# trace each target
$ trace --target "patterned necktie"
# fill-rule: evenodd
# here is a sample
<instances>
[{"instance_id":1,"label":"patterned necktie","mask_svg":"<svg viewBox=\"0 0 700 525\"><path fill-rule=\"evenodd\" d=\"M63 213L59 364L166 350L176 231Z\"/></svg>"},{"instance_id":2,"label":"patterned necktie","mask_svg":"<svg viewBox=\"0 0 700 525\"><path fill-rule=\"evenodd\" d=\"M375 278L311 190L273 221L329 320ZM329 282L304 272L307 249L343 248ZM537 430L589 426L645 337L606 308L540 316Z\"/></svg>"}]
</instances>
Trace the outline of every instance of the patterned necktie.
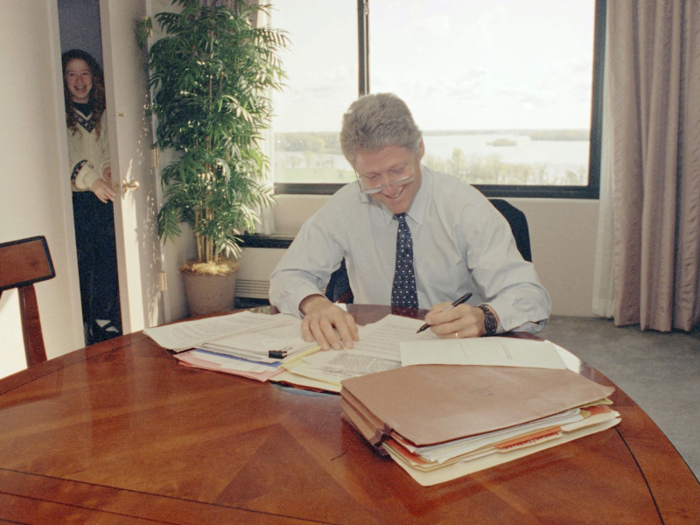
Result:
<instances>
[{"instance_id":1,"label":"patterned necktie","mask_svg":"<svg viewBox=\"0 0 700 525\"><path fill-rule=\"evenodd\" d=\"M410 230L406 222L405 213L394 215L399 222L396 245L396 261L395 272L392 290L392 306L418 308L418 304L416 283L413 265L413 244Z\"/></svg>"}]
</instances>

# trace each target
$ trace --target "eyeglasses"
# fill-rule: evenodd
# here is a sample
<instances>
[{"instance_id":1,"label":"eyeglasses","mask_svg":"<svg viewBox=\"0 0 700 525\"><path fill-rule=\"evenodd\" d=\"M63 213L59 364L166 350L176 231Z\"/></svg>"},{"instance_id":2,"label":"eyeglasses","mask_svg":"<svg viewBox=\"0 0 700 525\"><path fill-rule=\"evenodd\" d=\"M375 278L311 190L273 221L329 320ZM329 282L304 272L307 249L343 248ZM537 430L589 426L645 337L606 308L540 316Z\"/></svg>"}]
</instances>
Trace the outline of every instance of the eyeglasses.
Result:
<instances>
[{"instance_id":1,"label":"eyeglasses","mask_svg":"<svg viewBox=\"0 0 700 525\"><path fill-rule=\"evenodd\" d=\"M377 185L373 185L381 180L381 174L376 174L372 176L361 176L355 171L360 187L361 193L371 195L382 192L386 188L406 186L415 180L412 161L405 166L399 169L395 169L389 170L386 174L388 178L397 178L385 184Z\"/></svg>"}]
</instances>

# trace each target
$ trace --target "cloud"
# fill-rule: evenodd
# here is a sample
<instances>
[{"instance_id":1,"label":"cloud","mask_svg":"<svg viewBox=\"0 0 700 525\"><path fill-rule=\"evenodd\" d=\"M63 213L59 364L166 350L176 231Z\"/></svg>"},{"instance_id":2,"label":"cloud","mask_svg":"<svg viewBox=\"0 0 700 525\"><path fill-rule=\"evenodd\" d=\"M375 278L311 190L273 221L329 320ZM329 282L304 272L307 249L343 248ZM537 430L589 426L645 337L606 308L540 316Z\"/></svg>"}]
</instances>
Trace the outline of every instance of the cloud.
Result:
<instances>
[{"instance_id":1,"label":"cloud","mask_svg":"<svg viewBox=\"0 0 700 525\"><path fill-rule=\"evenodd\" d=\"M471 99L478 98L485 88L485 82L489 72L482 68L471 68L467 72L456 79L450 79L450 82L446 83L447 88L446 92L446 96L454 98Z\"/></svg>"},{"instance_id":2,"label":"cloud","mask_svg":"<svg viewBox=\"0 0 700 525\"><path fill-rule=\"evenodd\" d=\"M416 28L421 32L425 31L429 36L436 35L443 39L445 35L450 33L452 29L451 19L445 15L432 15L421 19Z\"/></svg>"},{"instance_id":3,"label":"cloud","mask_svg":"<svg viewBox=\"0 0 700 525\"><path fill-rule=\"evenodd\" d=\"M495 94L501 97L514 101L528 109L541 108L549 107L555 104L553 98L549 92L535 92L523 89L518 89L510 87L506 87L495 91Z\"/></svg>"}]
</instances>

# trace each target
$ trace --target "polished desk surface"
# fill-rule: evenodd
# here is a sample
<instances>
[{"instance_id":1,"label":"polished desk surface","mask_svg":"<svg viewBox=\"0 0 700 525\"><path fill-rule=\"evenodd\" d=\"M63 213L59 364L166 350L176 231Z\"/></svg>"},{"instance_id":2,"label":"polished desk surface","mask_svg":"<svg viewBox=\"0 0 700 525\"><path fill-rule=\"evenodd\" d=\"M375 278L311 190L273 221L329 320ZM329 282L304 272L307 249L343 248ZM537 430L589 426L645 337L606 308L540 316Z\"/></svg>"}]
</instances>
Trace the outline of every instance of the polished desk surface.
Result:
<instances>
[{"instance_id":1,"label":"polished desk surface","mask_svg":"<svg viewBox=\"0 0 700 525\"><path fill-rule=\"evenodd\" d=\"M336 395L310 393L213 372L186 368L140 332L95 345L49 361L0 381L0 523L61 524L65 523L176 524L424 523L514 524L518 523L683 524L700 522L700 485L672 445L645 413L619 388L612 397L623 419L618 427L435 487L421 487L390 459L380 457L340 417L340 398ZM361 324L382 318L391 308L348 306ZM611 384L608 378L568 354L567 363L581 374L603 384Z\"/></svg>"}]
</instances>

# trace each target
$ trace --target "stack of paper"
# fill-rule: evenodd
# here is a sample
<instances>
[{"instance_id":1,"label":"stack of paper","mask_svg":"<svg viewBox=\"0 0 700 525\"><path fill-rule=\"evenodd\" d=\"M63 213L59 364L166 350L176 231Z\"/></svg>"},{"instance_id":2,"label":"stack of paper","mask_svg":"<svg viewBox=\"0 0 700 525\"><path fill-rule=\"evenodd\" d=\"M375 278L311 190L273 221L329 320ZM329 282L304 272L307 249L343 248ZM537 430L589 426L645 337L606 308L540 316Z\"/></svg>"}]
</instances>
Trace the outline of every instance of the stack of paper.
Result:
<instances>
[{"instance_id":1,"label":"stack of paper","mask_svg":"<svg viewBox=\"0 0 700 525\"><path fill-rule=\"evenodd\" d=\"M244 311L244 312L176 323L157 327L144 329L144 333L164 348L175 351L181 351L193 348L218 338L249 331L253 331L278 321L275 317Z\"/></svg>"},{"instance_id":2,"label":"stack of paper","mask_svg":"<svg viewBox=\"0 0 700 525\"><path fill-rule=\"evenodd\" d=\"M607 398L614 390L591 381L569 370L486 366L416 365L342 381L341 400L343 418L365 437L380 453L389 455L417 481L426 486L443 482L540 451L615 426L619 421L619 414L609 408Z\"/></svg>"},{"instance_id":3,"label":"stack of paper","mask_svg":"<svg viewBox=\"0 0 700 525\"><path fill-rule=\"evenodd\" d=\"M360 341L355 342L352 350L331 350L312 354L282 365L287 370L284 374L275 377L274 381L283 381L300 386L312 386L323 391L340 392L342 380L401 367L401 342L437 342L436 337L430 330L417 335L417 330L423 325L423 321L394 315L388 315L379 321L359 328Z\"/></svg>"},{"instance_id":4,"label":"stack of paper","mask_svg":"<svg viewBox=\"0 0 700 525\"><path fill-rule=\"evenodd\" d=\"M163 347L175 351L177 359L185 365L228 373L262 381L266 381L283 372L281 365L317 351L319 347L314 343L307 343L301 336L298 318L287 315L276 315L258 314L246 311L236 314L185 322L143 330L146 334Z\"/></svg>"},{"instance_id":5,"label":"stack of paper","mask_svg":"<svg viewBox=\"0 0 700 525\"><path fill-rule=\"evenodd\" d=\"M195 368L199 368L236 375L259 381L264 382L279 374L282 370L277 362L273 364L259 363L250 360L238 358L231 356L214 353L202 350L195 349L174 355L183 365Z\"/></svg>"}]
</instances>

